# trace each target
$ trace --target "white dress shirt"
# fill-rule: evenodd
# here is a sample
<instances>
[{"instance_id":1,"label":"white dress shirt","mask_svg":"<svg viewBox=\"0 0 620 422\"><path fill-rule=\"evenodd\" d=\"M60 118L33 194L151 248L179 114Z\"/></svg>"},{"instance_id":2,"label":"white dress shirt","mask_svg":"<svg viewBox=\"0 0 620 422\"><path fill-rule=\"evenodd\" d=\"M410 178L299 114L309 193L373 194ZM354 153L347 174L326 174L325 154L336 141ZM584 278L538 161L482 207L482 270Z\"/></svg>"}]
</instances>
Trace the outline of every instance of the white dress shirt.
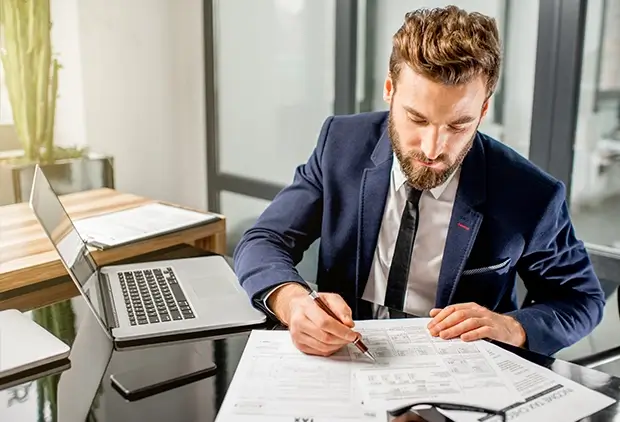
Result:
<instances>
[{"instance_id":1,"label":"white dress shirt","mask_svg":"<svg viewBox=\"0 0 620 422\"><path fill-rule=\"evenodd\" d=\"M418 225L414 242L410 267L404 311L418 316L428 316L428 312L434 307L439 274L442 262L449 224L458 186L460 167L442 185L422 193L419 205ZM385 297L390 267L399 230L402 213L407 199L405 184L406 180L396 157L394 155L389 188L379 235L367 283L362 298L378 305L383 305ZM282 285L278 285L263 297L264 307L272 313L267 304L267 298ZM379 318L388 316L386 310L376 306L375 316Z\"/></svg>"},{"instance_id":2,"label":"white dress shirt","mask_svg":"<svg viewBox=\"0 0 620 422\"><path fill-rule=\"evenodd\" d=\"M418 225L413 248L406 293L404 311L419 316L428 316L429 311L434 307L438 282L450 220L458 186L460 171L460 167L440 186L423 192L419 204ZM390 267L399 230L402 213L407 199L405 184L406 180L396 157L394 155L390 184L377 243L367 283L362 298L378 305L383 305L385 297ZM375 317L383 317L378 313Z\"/></svg>"}]
</instances>

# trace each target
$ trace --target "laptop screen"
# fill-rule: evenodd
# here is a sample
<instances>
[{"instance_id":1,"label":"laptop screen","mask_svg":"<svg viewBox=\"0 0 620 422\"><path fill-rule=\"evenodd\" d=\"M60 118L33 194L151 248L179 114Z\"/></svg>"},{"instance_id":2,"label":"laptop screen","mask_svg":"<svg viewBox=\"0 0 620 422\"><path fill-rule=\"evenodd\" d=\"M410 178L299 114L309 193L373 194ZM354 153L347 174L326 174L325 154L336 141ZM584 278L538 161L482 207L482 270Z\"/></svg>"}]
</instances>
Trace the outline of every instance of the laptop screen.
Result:
<instances>
[{"instance_id":1,"label":"laptop screen","mask_svg":"<svg viewBox=\"0 0 620 422\"><path fill-rule=\"evenodd\" d=\"M103 303L100 296L98 281L98 267L88 249L86 244L80 236L66 211L40 167L36 166L30 201L30 205L40 224L57 251L66 269L80 291L85 297L91 307L105 327L105 320L103 312Z\"/></svg>"}]
</instances>

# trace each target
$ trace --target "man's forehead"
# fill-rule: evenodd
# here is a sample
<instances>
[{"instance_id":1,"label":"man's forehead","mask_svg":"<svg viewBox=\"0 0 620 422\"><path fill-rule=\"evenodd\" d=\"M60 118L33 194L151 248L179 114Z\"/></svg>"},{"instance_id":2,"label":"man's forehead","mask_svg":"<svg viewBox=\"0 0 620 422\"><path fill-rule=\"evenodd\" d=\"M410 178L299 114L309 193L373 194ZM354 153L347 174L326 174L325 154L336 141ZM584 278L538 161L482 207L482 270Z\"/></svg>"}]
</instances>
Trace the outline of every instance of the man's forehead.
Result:
<instances>
[{"instance_id":1,"label":"man's forehead","mask_svg":"<svg viewBox=\"0 0 620 422\"><path fill-rule=\"evenodd\" d=\"M457 85L448 85L435 81L429 79L410 70L400 75L395 94L400 97L402 103L417 109L426 103L431 102L445 108L446 106L454 108L465 109L472 107L476 108L485 101L487 94L486 86L482 77L478 77L469 82Z\"/></svg>"},{"instance_id":2,"label":"man's forehead","mask_svg":"<svg viewBox=\"0 0 620 422\"><path fill-rule=\"evenodd\" d=\"M486 77L483 75L478 75L469 80L469 81L458 84L449 84L442 82L438 79L424 75L415 71L410 66L404 66L398 76L398 80L394 82L400 87L401 85L409 87L413 89L418 89L425 86L430 88L445 89L457 91L481 91L486 92Z\"/></svg>"},{"instance_id":3,"label":"man's forehead","mask_svg":"<svg viewBox=\"0 0 620 422\"><path fill-rule=\"evenodd\" d=\"M407 99L401 102L400 106L409 114L423 118L430 118L441 115L442 118L453 120L469 117L475 117L479 114L484 103L480 104L480 100L473 98L463 98L456 101L444 101L438 102L428 101L425 99L419 97Z\"/></svg>"}]
</instances>

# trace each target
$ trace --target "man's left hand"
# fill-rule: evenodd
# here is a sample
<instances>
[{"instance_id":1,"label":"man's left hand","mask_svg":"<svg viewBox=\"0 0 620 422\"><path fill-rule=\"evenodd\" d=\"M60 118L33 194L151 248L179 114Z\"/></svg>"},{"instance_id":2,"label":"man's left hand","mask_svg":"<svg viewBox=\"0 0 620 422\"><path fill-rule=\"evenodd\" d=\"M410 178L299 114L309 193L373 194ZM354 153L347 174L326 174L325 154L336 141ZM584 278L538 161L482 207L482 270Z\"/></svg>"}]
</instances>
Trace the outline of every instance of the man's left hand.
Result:
<instances>
[{"instance_id":1,"label":"man's left hand","mask_svg":"<svg viewBox=\"0 0 620 422\"><path fill-rule=\"evenodd\" d=\"M432 309L429 315L433 318L427 327L432 335L447 339L459 337L464 341L471 341L485 338L492 339L520 347L526 343L526 333L520 323L512 317L493 312L486 308L475 303L462 303L448 306L442 309Z\"/></svg>"}]
</instances>

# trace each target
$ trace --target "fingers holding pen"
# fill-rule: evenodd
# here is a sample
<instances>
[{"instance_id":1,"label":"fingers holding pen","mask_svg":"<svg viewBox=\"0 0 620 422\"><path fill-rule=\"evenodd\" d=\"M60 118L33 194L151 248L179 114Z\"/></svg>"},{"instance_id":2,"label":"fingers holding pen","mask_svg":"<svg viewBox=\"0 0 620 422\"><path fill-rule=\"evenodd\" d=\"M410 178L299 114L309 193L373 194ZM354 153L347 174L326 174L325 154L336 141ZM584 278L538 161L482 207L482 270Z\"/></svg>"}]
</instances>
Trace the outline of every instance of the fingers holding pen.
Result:
<instances>
[{"instance_id":1,"label":"fingers holding pen","mask_svg":"<svg viewBox=\"0 0 620 422\"><path fill-rule=\"evenodd\" d=\"M321 293L320 296L323 300L345 326L351 328L355 325L352 318L352 312L350 308L341 296L336 294L325 293Z\"/></svg>"},{"instance_id":2,"label":"fingers holding pen","mask_svg":"<svg viewBox=\"0 0 620 422\"><path fill-rule=\"evenodd\" d=\"M336 352L349 342L344 339L333 335L323 330L305 315L299 315L289 328L293 341L301 352L324 356L328 356Z\"/></svg>"},{"instance_id":3,"label":"fingers holding pen","mask_svg":"<svg viewBox=\"0 0 620 422\"><path fill-rule=\"evenodd\" d=\"M355 341L359 335L346 325L331 316L318 305L309 295L295 300L294 306L291 306L289 329L294 343L298 349L305 353L323 356L328 356L336 352L346 345ZM329 305L331 311L338 315L346 314L346 309L331 308L333 303L337 305L338 301L328 301L323 298Z\"/></svg>"},{"instance_id":4,"label":"fingers holding pen","mask_svg":"<svg viewBox=\"0 0 620 422\"><path fill-rule=\"evenodd\" d=\"M317 304L313 303L313 306L309 306L306 311L306 314L309 320L313 323L314 327L311 329L312 333L320 337L326 335L327 338L335 337L343 345L354 341L358 338L359 334L354 331L348 326L333 318L320 308ZM340 310L331 309L338 315Z\"/></svg>"}]
</instances>

